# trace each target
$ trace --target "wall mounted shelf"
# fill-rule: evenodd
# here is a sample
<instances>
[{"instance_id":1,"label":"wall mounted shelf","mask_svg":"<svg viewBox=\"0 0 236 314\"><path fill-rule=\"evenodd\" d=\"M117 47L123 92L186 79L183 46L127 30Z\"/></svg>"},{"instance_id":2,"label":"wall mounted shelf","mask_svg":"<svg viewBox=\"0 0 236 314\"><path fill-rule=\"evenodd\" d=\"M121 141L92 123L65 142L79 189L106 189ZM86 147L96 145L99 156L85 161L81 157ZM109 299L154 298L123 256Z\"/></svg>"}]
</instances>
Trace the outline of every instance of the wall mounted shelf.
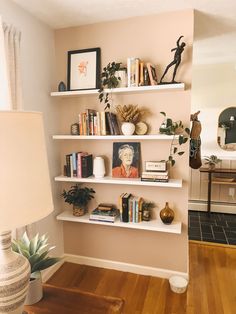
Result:
<instances>
[{"instance_id":1,"label":"wall mounted shelf","mask_svg":"<svg viewBox=\"0 0 236 314\"><path fill-rule=\"evenodd\" d=\"M159 187L176 188L182 188L182 180L180 179L169 179L169 182L151 182L141 181L140 178L134 178L130 179L122 178L114 178L107 176L98 179L92 176L87 178L68 177L64 176L57 176L56 178L55 176L55 181L62 182L68 182L89 183L107 184L126 185L147 186Z\"/></svg>"},{"instance_id":2,"label":"wall mounted shelf","mask_svg":"<svg viewBox=\"0 0 236 314\"><path fill-rule=\"evenodd\" d=\"M123 94L128 93L150 92L163 91L168 91L166 92L173 91L182 91L186 88L184 83L179 83L177 84L167 84L150 86L130 87L122 88L118 88L112 89L112 93L114 94L118 94L123 93ZM69 97L76 96L91 95L98 94L98 89L95 89L91 90L78 90L74 91L56 92L51 92L50 96L57 97ZM111 92L111 90L109 89L105 89L103 90L107 93Z\"/></svg>"},{"instance_id":3,"label":"wall mounted shelf","mask_svg":"<svg viewBox=\"0 0 236 314\"><path fill-rule=\"evenodd\" d=\"M172 140L174 136L171 136L163 134L151 134L147 135L132 135L128 136L122 135L107 135L105 136L95 135L53 135L53 139L60 140ZM178 139L178 136L175 136L175 139Z\"/></svg>"},{"instance_id":4,"label":"wall mounted shelf","mask_svg":"<svg viewBox=\"0 0 236 314\"><path fill-rule=\"evenodd\" d=\"M181 234L181 229L182 225L181 222L174 221L171 225L166 225L164 224L160 221L156 220L152 220L148 222L143 221L139 223L125 223L121 222L117 219L114 223L103 222L97 221L93 221L89 220L89 214L87 214L83 216L78 217L74 216L70 210L66 210L61 213L57 217L58 220L65 221L83 223L92 224L103 225L113 227L118 227L143 230L161 232L179 234Z\"/></svg>"}]
</instances>

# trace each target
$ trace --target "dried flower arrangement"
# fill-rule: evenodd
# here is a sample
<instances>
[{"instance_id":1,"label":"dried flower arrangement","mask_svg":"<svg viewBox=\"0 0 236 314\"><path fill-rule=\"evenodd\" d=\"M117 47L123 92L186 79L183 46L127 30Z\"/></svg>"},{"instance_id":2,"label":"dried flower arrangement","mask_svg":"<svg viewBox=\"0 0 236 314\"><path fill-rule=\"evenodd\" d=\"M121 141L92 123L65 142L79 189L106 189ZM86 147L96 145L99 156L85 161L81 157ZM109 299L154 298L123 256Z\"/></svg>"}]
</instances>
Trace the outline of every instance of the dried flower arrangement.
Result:
<instances>
[{"instance_id":1,"label":"dried flower arrangement","mask_svg":"<svg viewBox=\"0 0 236 314\"><path fill-rule=\"evenodd\" d=\"M115 108L119 118L122 122L130 122L134 124L136 124L140 119L143 113L141 109L136 105L128 104L130 105L117 105L116 108Z\"/></svg>"}]
</instances>

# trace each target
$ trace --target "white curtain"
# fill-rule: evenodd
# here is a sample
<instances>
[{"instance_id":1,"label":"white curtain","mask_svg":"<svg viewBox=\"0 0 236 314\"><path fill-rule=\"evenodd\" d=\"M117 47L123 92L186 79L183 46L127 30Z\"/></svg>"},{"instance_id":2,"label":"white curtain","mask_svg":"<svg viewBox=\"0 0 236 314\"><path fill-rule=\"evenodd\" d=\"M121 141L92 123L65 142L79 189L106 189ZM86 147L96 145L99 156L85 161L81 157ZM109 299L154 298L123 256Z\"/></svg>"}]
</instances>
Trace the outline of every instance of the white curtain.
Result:
<instances>
[{"instance_id":1,"label":"white curtain","mask_svg":"<svg viewBox=\"0 0 236 314\"><path fill-rule=\"evenodd\" d=\"M0 28L0 49L1 69L1 85L3 84L1 95L1 109L10 110L22 110L22 91L21 86L20 63L20 50L21 32L11 25L8 25L0 20L1 23Z\"/></svg>"}]
</instances>

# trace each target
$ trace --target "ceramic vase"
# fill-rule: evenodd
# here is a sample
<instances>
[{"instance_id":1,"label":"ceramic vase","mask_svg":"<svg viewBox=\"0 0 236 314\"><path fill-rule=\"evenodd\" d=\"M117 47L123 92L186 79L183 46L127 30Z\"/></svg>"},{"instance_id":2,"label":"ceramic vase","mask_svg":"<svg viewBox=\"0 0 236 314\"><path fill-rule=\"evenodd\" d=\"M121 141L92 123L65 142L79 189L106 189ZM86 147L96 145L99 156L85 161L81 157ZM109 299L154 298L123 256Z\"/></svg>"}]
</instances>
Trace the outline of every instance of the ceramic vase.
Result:
<instances>
[{"instance_id":1,"label":"ceramic vase","mask_svg":"<svg viewBox=\"0 0 236 314\"><path fill-rule=\"evenodd\" d=\"M135 125L133 123L129 122L123 122L121 126L121 128L123 135L133 135L135 131Z\"/></svg>"},{"instance_id":2,"label":"ceramic vase","mask_svg":"<svg viewBox=\"0 0 236 314\"><path fill-rule=\"evenodd\" d=\"M8 314L18 313L22 313L25 299L29 283L30 271L30 265L27 259L23 256L17 253L12 251L11 246L11 231L8 231L0 233L0 293L0 313Z\"/></svg>"},{"instance_id":3,"label":"ceramic vase","mask_svg":"<svg viewBox=\"0 0 236 314\"><path fill-rule=\"evenodd\" d=\"M160 212L160 217L163 223L166 224L171 224L174 218L174 212L169 206L168 202L166 202L165 206Z\"/></svg>"},{"instance_id":4,"label":"ceramic vase","mask_svg":"<svg viewBox=\"0 0 236 314\"><path fill-rule=\"evenodd\" d=\"M94 158L93 167L93 173L96 179L97 178L103 178L105 174L105 163L103 158L99 156Z\"/></svg>"},{"instance_id":5,"label":"ceramic vase","mask_svg":"<svg viewBox=\"0 0 236 314\"><path fill-rule=\"evenodd\" d=\"M25 302L25 305L30 305L34 304L38 302L42 299L43 295L43 291L42 284L41 274L38 274L40 275L36 278L31 278L29 283L29 287Z\"/></svg>"}]
</instances>

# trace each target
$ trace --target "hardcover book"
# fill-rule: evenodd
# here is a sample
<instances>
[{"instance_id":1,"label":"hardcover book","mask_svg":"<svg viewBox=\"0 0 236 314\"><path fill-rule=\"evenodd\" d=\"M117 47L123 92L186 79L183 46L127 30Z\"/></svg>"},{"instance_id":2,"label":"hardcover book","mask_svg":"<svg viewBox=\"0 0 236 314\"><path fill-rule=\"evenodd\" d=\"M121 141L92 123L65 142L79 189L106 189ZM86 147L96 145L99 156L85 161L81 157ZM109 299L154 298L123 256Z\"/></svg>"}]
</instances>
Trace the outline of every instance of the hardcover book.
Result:
<instances>
[{"instance_id":1,"label":"hardcover book","mask_svg":"<svg viewBox=\"0 0 236 314\"><path fill-rule=\"evenodd\" d=\"M83 154L81 158L82 172L82 178L86 178L93 175L93 161L92 154L88 154L90 155L84 155L83 157Z\"/></svg>"}]
</instances>

